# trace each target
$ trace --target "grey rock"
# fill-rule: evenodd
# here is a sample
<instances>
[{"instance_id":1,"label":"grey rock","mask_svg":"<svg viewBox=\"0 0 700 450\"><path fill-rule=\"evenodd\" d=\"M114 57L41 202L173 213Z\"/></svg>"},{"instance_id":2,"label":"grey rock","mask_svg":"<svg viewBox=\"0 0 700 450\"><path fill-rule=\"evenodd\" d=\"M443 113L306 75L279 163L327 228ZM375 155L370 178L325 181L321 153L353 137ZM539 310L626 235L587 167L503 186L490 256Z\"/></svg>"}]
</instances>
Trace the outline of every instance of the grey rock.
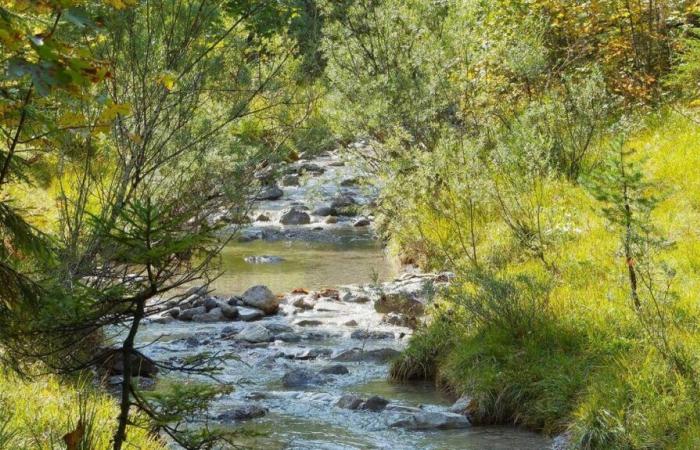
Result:
<instances>
[{"instance_id":1,"label":"grey rock","mask_svg":"<svg viewBox=\"0 0 700 450\"><path fill-rule=\"evenodd\" d=\"M371 224L370 220L365 218L361 218L354 222L353 226L356 227L363 227L368 226Z\"/></svg>"},{"instance_id":2,"label":"grey rock","mask_svg":"<svg viewBox=\"0 0 700 450\"><path fill-rule=\"evenodd\" d=\"M261 324L270 331L274 333L289 333L293 332L293 328L290 326L285 324L279 323L268 323L264 324Z\"/></svg>"},{"instance_id":3,"label":"grey rock","mask_svg":"<svg viewBox=\"0 0 700 450\"><path fill-rule=\"evenodd\" d=\"M423 314L425 306L419 297L413 292L401 290L383 293L375 302L374 306L376 311L382 313L386 313L395 312L415 316Z\"/></svg>"},{"instance_id":4,"label":"grey rock","mask_svg":"<svg viewBox=\"0 0 700 450\"><path fill-rule=\"evenodd\" d=\"M254 418L263 417L267 413L266 409L257 405L246 405L231 409L217 416L217 420L225 422L250 420Z\"/></svg>"},{"instance_id":5,"label":"grey rock","mask_svg":"<svg viewBox=\"0 0 700 450\"><path fill-rule=\"evenodd\" d=\"M280 333L275 335L273 339L285 342L292 343L300 342L302 338L299 334L287 332L283 333Z\"/></svg>"},{"instance_id":6,"label":"grey rock","mask_svg":"<svg viewBox=\"0 0 700 450\"><path fill-rule=\"evenodd\" d=\"M281 198L284 194L283 190L276 185L268 185L263 187L262 187L258 194L256 195L255 200L277 200Z\"/></svg>"},{"instance_id":7,"label":"grey rock","mask_svg":"<svg viewBox=\"0 0 700 450\"><path fill-rule=\"evenodd\" d=\"M237 319L238 315L238 310L235 306L231 306L227 304L221 304L220 306L221 312L224 318L231 320Z\"/></svg>"},{"instance_id":8,"label":"grey rock","mask_svg":"<svg viewBox=\"0 0 700 450\"><path fill-rule=\"evenodd\" d=\"M327 216L331 216L335 214L335 210L332 207L328 206L321 206L313 210L312 215L317 216L325 217Z\"/></svg>"},{"instance_id":9,"label":"grey rock","mask_svg":"<svg viewBox=\"0 0 700 450\"><path fill-rule=\"evenodd\" d=\"M264 214L259 214L256 218L255 220L261 222L268 222L270 221L270 217Z\"/></svg>"},{"instance_id":10,"label":"grey rock","mask_svg":"<svg viewBox=\"0 0 700 450\"><path fill-rule=\"evenodd\" d=\"M323 368L320 371L321 374L336 375L342 375L349 374L349 370L345 365L339 364L335 364Z\"/></svg>"},{"instance_id":11,"label":"grey rock","mask_svg":"<svg viewBox=\"0 0 700 450\"><path fill-rule=\"evenodd\" d=\"M295 355L295 359L302 360L311 360L316 359L320 357L330 357L332 353L332 350L327 348L314 348L310 349L304 350L299 353Z\"/></svg>"},{"instance_id":12,"label":"grey rock","mask_svg":"<svg viewBox=\"0 0 700 450\"><path fill-rule=\"evenodd\" d=\"M300 166L299 171L301 173L308 172L316 174L321 174L325 172L325 169L318 165L313 163L305 163Z\"/></svg>"},{"instance_id":13,"label":"grey rock","mask_svg":"<svg viewBox=\"0 0 700 450\"><path fill-rule=\"evenodd\" d=\"M359 409L367 410L375 412L379 412L385 409L385 408L389 403L389 401L381 397L377 396L372 396L362 403Z\"/></svg>"},{"instance_id":14,"label":"grey rock","mask_svg":"<svg viewBox=\"0 0 700 450\"><path fill-rule=\"evenodd\" d=\"M207 314L206 308L203 306L198 306L196 307L187 309L183 311L179 314L178 319L184 321L191 321L195 315Z\"/></svg>"},{"instance_id":15,"label":"grey rock","mask_svg":"<svg viewBox=\"0 0 700 450\"><path fill-rule=\"evenodd\" d=\"M333 361L344 362L356 362L365 361L382 363L387 362L401 355L401 353L396 350L388 348L369 350L363 350L359 348L352 349L340 352L339 354L332 358Z\"/></svg>"},{"instance_id":16,"label":"grey rock","mask_svg":"<svg viewBox=\"0 0 700 450\"><path fill-rule=\"evenodd\" d=\"M266 286L258 285L250 288L243 293L242 297L245 305L256 308L267 314L273 314L277 312L279 308L279 301L275 295Z\"/></svg>"},{"instance_id":17,"label":"grey rock","mask_svg":"<svg viewBox=\"0 0 700 450\"><path fill-rule=\"evenodd\" d=\"M463 415L447 412L421 412L395 422L390 425L390 427L398 427L410 430L434 430L457 429L468 428L470 424L467 418Z\"/></svg>"},{"instance_id":18,"label":"grey rock","mask_svg":"<svg viewBox=\"0 0 700 450\"><path fill-rule=\"evenodd\" d=\"M320 375L313 372L307 369L294 369L284 374L282 381L282 385L288 388L303 387L317 385L325 383L326 379Z\"/></svg>"},{"instance_id":19,"label":"grey rock","mask_svg":"<svg viewBox=\"0 0 700 450\"><path fill-rule=\"evenodd\" d=\"M248 322L257 320L262 319L265 315L265 313L259 309L241 306L237 307L238 313L238 317L242 320Z\"/></svg>"},{"instance_id":20,"label":"grey rock","mask_svg":"<svg viewBox=\"0 0 700 450\"><path fill-rule=\"evenodd\" d=\"M207 323L212 323L221 321L225 320L221 308L217 307L206 313L202 314L197 314L192 317L192 322Z\"/></svg>"},{"instance_id":21,"label":"grey rock","mask_svg":"<svg viewBox=\"0 0 700 450\"><path fill-rule=\"evenodd\" d=\"M299 183L300 184L298 175L292 174L288 174L290 175L286 175L282 178L281 183L284 186L299 186Z\"/></svg>"},{"instance_id":22,"label":"grey rock","mask_svg":"<svg viewBox=\"0 0 700 450\"><path fill-rule=\"evenodd\" d=\"M354 199L350 196L346 195L339 195L333 199L331 204L331 208L336 209L343 208L354 205L356 203Z\"/></svg>"},{"instance_id":23,"label":"grey rock","mask_svg":"<svg viewBox=\"0 0 700 450\"><path fill-rule=\"evenodd\" d=\"M359 408L363 401L359 396L352 394L344 394L338 401L335 406L345 409L355 410Z\"/></svg>"},{"instance_id":24,"label":"grey rock","mask_svg":"<svg viewBox=\"0 0 700 450\"><path fill-rule=\"evenodd\" d=\"M210 298L205 299L203 306L206 308L206 312L208 312L215 308L219 307L219 303L217 299L213 297L208 297Z\"/></svg>"},{"instance_id":25,"label":"grey rock","mask_svg":"<svg viewBox=\"0 0 700 450\"><path fill-rule=\"evenodd\" d=\"M372 331L365 330L359 329L361 330L356 330L351 333L351 338L355 339L364 340L370 340L393 339L395 335L391 332L381 331L372 330Z\"/></svg>"},{"instance_id":26,"label":"grey rock","mask_svg":"<svg viewBox=\"0 0 700 450\"><path fill-rule=\"evenodd\" d=\"M296 323L297 326L305 327L314 326L318 326L323 324L324 323L319 320L305 319L306 320L301 320L297 322Z\"/></svg>"},{"instance_id":27,"label":"grey rock","mask_svg":"<svg viewBox=\"0 0 700 450\"><path fill-rule=\"evenodd\" d=\"M387 314L382 320L382 323L414 329L418 326L418 320L413 316L409 316L404 314L392 312Z\"/></svg>"},{"instance_id":28,"label":"grey rock","mask_svg":"<svg viewBox=\"0 0 700 450\"><path fill-rule=\"evenodd\" d=\"M300 297L295 300L292 304L294 306L303 310L309 310L314 308L314 303L312 303L305 295L304 297Z\"/></svg>"},{"instance_id":29,"label":"grey rock","mask_svg":"<svg viewBox=\"0 0 700 450\"><path fill-rule=\"evenodd\" d=\"M345 322L344 325L350 327L354 327L358 326L358 322L355 320L352 320Z\"/></svg>"},{"instance_id":30,"label":"grey rock","mask_svg":"<svg viewBox=\"0 0 700 450\"><path fill-rule=\"evenodd\" d=\"M297 207L292 207L292 208L285 210L280 217L280 223L284 225L303 225L308 224L312 221L308 213L302 210Z\"/></svg>"},{"instance_id":31,"label":"grey rock","mask_svg":"<svg viewBox=\"0 0 700 450\"><path fill-rule=\"evenodd\" d=\"M237 339L253 343L269 342L273 337L271 332L266 328L258 324L252 324L247 326L237 335Z\"/></svg>"}]
</instances>

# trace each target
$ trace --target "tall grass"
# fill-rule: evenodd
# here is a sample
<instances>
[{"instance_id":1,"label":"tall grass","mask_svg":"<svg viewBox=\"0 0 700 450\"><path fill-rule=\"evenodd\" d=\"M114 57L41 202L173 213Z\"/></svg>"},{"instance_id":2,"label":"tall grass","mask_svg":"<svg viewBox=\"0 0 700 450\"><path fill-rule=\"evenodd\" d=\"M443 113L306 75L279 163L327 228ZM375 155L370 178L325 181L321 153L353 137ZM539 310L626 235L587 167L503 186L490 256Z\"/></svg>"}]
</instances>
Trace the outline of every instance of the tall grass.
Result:
<instances>
[{"instance_id":1,"label":"tall grass","mask_svg":"<svg viewBox=\"0 0 700 450\"><path fill-rule=\"evenodd\" d=\"M116 401L106 394L97 391L88 384L63 382L52 376L43 376L28 382L6 373L0 373L0 445L0 449L16 450L23 449L50 450L67 448L63 437L73 431L75 450L100 450L112 448L110 444L116 423L115 418L118 413ZM155 437L148 434L146 421L129 426L128 441L132 448L147 450L161 450L166 447Z\"/></svg>"},{"instance_id":2,"label":"tall grass","mask_svg":"<svg viewBox=\"0 0 700 450\"><path fill-rule=\"evenodd\" d=\"M672 295L662 307L670 322L664 332L693 369L690 375L678 373L635 314L630 301L624 262L619 252L619 238L599 214L594 200L576 183L551 182L540 206L546 221L542 231L548 243L545 252L551 267L545 267L537 256L522 249L496 215L485 216L488 236L479 240L476 252L497 282L491 292L483 292L487 286L463 268L469 264L447 245L445 236L455 236L457 226L467 230L469 224L434 216L434 209L415 206L405 215L413 220L395 228L395 245L421 252L412 258L430 267L450 267L462 275L459 285L434 304L430 326L416 333L403 357L394 364L391 374L395 379L430 378L460 395L466 393L477 400L473 418L478 423L516 423L550 434L569 432L571 448L606 449L699 448L700 418L700 394L695 376L700 368L700 302L700 126L681 114L666 113L649 120L647 127L633 136L627 144L646 158L644 171L665 194L653 215L654 226L676 243L658 256L674 270ZM539 293L531 285L520 283L502 286L497 283L524 277L538 281ZM433 225L420 234L420 223Z\"/></svg>"}]
</instances>

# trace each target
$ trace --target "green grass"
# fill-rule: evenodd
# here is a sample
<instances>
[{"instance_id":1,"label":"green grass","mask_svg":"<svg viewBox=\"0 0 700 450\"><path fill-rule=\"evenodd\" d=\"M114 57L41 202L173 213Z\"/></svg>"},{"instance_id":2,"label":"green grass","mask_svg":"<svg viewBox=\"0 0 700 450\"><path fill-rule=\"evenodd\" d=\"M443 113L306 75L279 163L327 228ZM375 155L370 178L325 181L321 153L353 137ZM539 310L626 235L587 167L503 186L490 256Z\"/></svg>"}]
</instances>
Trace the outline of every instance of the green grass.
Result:
<instances>
[{"instance_id":1,"label":"green grass","mask_svg":"<svg viewBox=\"0 0 700 450\"><path fill-rule=\"evenodd\" d=\"M700 449L700 395L697 377L679 374L668 357L661 352L635 314L630 301L624 262L619 253L619 236L596 212L597 205L581 186L554 181L544 187L548 227L552 238L546 256L557 268L547 274L539 260L518 247L496 213L482 217L484 233L477 251L498 280L526 276L539 280L549 280L548 289L536 308L513 296L479 297L472 277L463 268L468 265L448 239L467 224L447 220L415 201L408 215L414 222L394 224L394 247L416 253L408 256L428 268L445 268L444 253L452 254L448 267L462 274L462 284L447 294L434 306L430 324L415 335L402 358L393 364L391 375L396 379L431 379L456 395L468 394L477 400L473 419L479 423L515 423L552 435L568 431L572 448L595 449ZM666 195L654 214L654 225L676 244L659 256L676 270L672 288L675 295L662 305L672 325L667 327L669 343L685 357L694 374L699 373L700 324L700 176L700 126L678 113L656 115L628 144L647 159L644 169ZM493 302L491 306L505 321L483 320L473 314L473 297ZM416 219L428 225L419 236L415 231Z\"/></svg>"},{"instance_id":2,"label":"green grass","mask_svg":"<svg viewBox=\"0 0 700 450\"><path fill-rule=\"evenodd\" d=\"M43 376L35 378L32 382L26 382L12 375L0 373L0 449L31 449L44 450L66 448L63 438L66 434L75 430L80 422L86 427L79 444L79 450L101 450L110 448L110 441L115 430L118 411L116 400L106 394L99 392L89 384L62 382L54 376ZM143 428L146 422L128 427L128 441L127 448L137 448L143 450L161 450L166 447Z\"/></svg>"}]
</instances>

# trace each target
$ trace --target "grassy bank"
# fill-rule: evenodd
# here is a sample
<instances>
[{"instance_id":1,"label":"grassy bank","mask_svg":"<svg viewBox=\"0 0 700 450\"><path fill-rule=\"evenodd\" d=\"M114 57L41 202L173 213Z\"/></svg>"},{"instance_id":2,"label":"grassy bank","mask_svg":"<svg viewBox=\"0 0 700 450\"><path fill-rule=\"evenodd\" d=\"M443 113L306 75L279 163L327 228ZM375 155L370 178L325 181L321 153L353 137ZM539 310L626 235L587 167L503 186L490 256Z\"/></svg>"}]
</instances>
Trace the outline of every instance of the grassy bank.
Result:
<instances>
[{"instance_id":1,"label":"grassy bank","mask_svg":"<svg viewBox=\"0 0 700 450\"><path fill-rule=\"evenodd\" d=\"M626 140L626 148L635 150L638 163L659 201L648 219L657 234L667 239L654 253L654 271L648 279L655 285L642 296L642 308L635 310L630 296L628 269L621 251L620 234L600 213L600 206L582 180L571 181L552 179L542 182L533 201L541 212L542 244L534 250L513 237L512 228L494 205L483 201L476 225L468 217L450 214L415 197L403 196L406 220L392 222L389 228L396 248L405 249L404 259L420 261L426 269L449 268L457 272L459 282L434 305L430 325L417 333L404 355L391 369L395 379L429 378L458 395L466 394L474 397L473 419L480 423L517 423L552 435L569 432L571 448L596 448L605 449L696 448L700 445L700 408L698 401L699 307L700 271L700 131L694 121L679 113L669 113L654 117ZM478 256L476 269L470 248L457 242L472 229L477 233L473 252ZM454 185L446 183L438 195L467 202ZM464 212L468 204L460 203L455 210ZM530 201L524 191L522 203ZM647 269L639 263L638 272Z\"/></svg>"},{"instance_id":2,"label":"grassy bank","mask_svg":"<svg viewBox=\"0 0 700 450\"><path fill-rule=\"evenodd\" d=\"M34 378L32 382L26 382L10 375L0 373L0 449L53 449L66 448L64 435L76 431L73 435L76 439L74 449L98 450L111 448L111 440L115 430L118 411L116 400L106 394L97 391L89 385L79 385L59 381L56 377L48 376ZM138 424L129 427L128 440L130 447L145 450L157 450L165 447ZM84 427L81 433L80 423Z\"/></svg>"}]
</instances>

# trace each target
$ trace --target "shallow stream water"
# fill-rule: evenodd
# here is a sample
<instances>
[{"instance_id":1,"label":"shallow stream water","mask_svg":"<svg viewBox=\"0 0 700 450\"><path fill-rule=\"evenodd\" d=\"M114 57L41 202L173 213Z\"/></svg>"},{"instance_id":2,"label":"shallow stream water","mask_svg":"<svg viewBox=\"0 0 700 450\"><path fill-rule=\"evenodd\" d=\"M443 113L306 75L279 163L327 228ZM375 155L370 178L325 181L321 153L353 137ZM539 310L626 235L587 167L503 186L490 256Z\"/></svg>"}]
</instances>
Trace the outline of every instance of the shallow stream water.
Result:
<instances>
[{"instance_id":1,"label":"shallow stream water","mask_svg":"<svg viewBox=\"0 0 700 450\"><path fill-rule=\"evenodd\" d=\"M220 379L235 386L235 391L216 402L210 411L213 417L229 408L253 403L268 409L266 416L241 423L220 425L261 432L258 436L244 439L241 443L256 449L325 449L334 450L357 449L418 449L529 450L550 448L551 441L543 436L510 427L472 427L458 430L410 431L388 426L405 414L395 410L378 412L342 409L334 405L343 394L352 393L364 397L379 395L398 407L419 407L424 411L447 411L453 400L436 391L430 383L394 384L387 381L388 362L343 362L350 374L330 377L325 383L304 389L283 388L281 380L285 373L296 368L309 369L315 373L332 364L332 357L350 348L402 350L406 345L412 330L382 323L383 315L375 312L372 303L354 303L321 299L309 310L300 310L284 302L280 313L254 323L266 325L281 324L291 326L303 339L295 343L276 341L264 344L246 344L228 336L232 329L239 331L250 324L238 321L221 323L172 322L167 324L150 323L143 327L138 339L142 343L156 342L142 350L150 356L163 360L209 351L227 356ZM231 243L222 253L222 276L212 285L215 296L226 297L241 293L250 286L263 284L279 295L301 287L311 290L347 285L372 284L393 279L400 269L390 260L368 230L345 225L328 230L327 239L281 239ZM349 334L357 329L392 332L394 339L353 339ZM277 256L283 261L272 264L253 264L245 260L246 256ZM305 188L288 189L282 202L303 201ZM331 354L312 359L299 359L299 355L309 350L318 351L326 350ZM318 190L336 193L330 181L316 180L314 184ZM261 210L272 215L279 209L273 201L261 202ZM328 172L338 179L341 166L328 164ZM318 228L319 219L315 217L310 225L298 227L300 231ZM299 325L302 320L319 321L312 327ZM351 320L357 322L352 327L345 324Z\"/></svg>"}]
</instances>

